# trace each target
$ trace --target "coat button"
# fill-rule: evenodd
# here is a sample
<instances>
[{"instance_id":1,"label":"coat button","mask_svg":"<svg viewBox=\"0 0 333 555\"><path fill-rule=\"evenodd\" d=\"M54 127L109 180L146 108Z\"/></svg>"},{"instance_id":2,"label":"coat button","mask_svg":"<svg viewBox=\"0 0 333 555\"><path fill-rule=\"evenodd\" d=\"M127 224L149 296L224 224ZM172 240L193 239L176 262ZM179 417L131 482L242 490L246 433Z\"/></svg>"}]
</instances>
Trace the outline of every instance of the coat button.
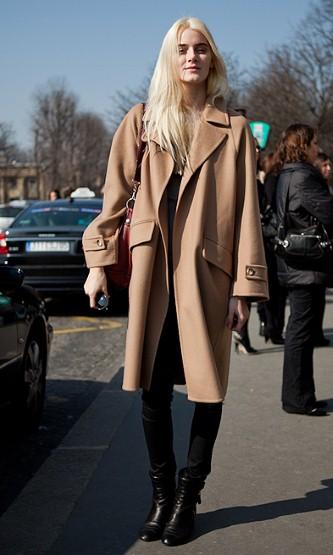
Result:
<instances>
[{"instance_id":1,"label":"coat button","mask_svg":"<svg viewBox=\"0 0 333 555\"><path fill-rule=\"evenodd\" d=\"M247 271L247 275L251 276L255 275L255 270L252 268L248 268Z\"/></svg>"}]
</instances>

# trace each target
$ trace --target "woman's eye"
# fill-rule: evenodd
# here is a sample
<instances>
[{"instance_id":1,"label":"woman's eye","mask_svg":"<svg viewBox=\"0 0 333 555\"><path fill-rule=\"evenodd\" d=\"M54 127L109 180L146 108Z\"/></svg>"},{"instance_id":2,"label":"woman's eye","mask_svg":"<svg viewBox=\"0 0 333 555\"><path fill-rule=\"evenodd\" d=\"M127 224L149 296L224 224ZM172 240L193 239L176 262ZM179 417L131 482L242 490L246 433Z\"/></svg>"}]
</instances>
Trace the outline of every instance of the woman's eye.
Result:
<instances>
[{"instance_id":1,"label":"woman's eye","mask_svg":"<svg viewBox=\"0 0 333 555\"><path fill-rule=\"evenodd\" d=\"M178 49L178 53L181 54L185 54L186 52L186 48L180 47Z\"/></svg>"}]
</instances>

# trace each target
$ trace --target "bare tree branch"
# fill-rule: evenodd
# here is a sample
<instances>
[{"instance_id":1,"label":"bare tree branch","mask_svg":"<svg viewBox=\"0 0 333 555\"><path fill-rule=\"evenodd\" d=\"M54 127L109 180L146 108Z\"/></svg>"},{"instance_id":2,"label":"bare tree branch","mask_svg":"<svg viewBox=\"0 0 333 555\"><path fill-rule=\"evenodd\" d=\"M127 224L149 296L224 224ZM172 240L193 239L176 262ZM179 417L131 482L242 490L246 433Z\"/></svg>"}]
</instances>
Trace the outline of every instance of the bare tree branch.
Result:
<instances>
[{"instance_id":1,"label":"bare tree branch","mask_svg":"<svg viewBox=\"0 0 333 555\"><path fill-rule=\"evenodd\" d=\"M312 5L307 15L301 22L288 43L273 49L267 53L258 74L252 73L248 83L245 97L250 117L263 119L272 125L271 143L274 145L283 129L292 123L299 122L309 123L319 129L319 141L321 146L327 150L329 155L333 156L333 4L333 0L320 0L316 5Z\"/></svg>"}]
</instances>

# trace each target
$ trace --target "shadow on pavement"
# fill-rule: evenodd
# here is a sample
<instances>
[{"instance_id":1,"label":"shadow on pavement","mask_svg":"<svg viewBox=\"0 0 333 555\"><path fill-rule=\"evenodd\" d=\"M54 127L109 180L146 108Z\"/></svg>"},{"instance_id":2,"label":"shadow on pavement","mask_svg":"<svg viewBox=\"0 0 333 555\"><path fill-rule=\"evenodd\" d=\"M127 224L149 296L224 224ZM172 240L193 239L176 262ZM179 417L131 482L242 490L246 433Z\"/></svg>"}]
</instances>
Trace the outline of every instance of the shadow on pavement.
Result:
<instances>
[{"instance_id":1,"label":"shadow on pavement","mask_svg":"<svg viewBox=\"0 0 333 555\"><path fill-rule=\"evenodd\" d=\"M43 463L50 455L104 387L104 383L87 380L61 380L47 379L46 400L42 419L38 429L29 433L18 431L11 427L11 419L3 413L2 422L7 421L6 429L2 429L1 442L0 471L0 515L5 512L28 482L35 474Z\"/></svg>"},{"instance_id":2,"label":"shadow on pavement","mask_svg":"<svg viewBox=\"0 0 333 555\"><path fill-rule=\"evenodd\" d=\"M148 476L148 463L142 429L141 416L141 399L139 393L120 393L122 371L120 370L103 390L98 406L103 409L95 412L95 418L86 431L94 440L95 434L103 424L106 412L103 408L103 403L110 403L112 398L120 400L119 411L124 406L125 410L117 426L109 430L109 434L96 467L93 467L88 479L83 483L78 496L66 509L68 514L59 528L53 544L47 551L47 555L63 555L69 553L80 553L80 555L100 555L104 554L123 555L131 550L138 540L138 531L146 516L151 504L151 487ZM333 478L321 479L322 486L298 498L273 501L259 505L226 507L198 515L194 540L213 531L241 524L266 521L284 516L333 509ZM174 394L173 413L176 456L179 468L185 465L191 421L194 403L188 402L184 393L177 389ZM75 442L69 450L58 451L58 457L62 458L62 472L68 468L67 463L74 459L78 461L94 456L94 443L75 447ZM50 501L46 518L52 529L52 491L50 491ZM51 397L51 401L61 405L62 399L58 388ZM138 552L154 552L154 545L149 547L140 542ZM56 480L61 480L61 472ZM69 414L66 408L63 414ZM40 495L40 489L34 493ZM23 465L18 471L22 472Z\"/></svg>"},{"instance_id":3,"label":"shadow on pavement","mask_svg":"<svg viewBox=\"0 0 333 555\"><path fill-rule=\"evenodd\" d=\"M333 479L322 479L321 483L324 487L317 490L306 493L304 497L272 502L260 505L250 506L240 506L220 509L212 512L198 515L197 519L196 538L214 530L221 529L236 525L264 521L290 515L325 510L333 509Z\"/></svg>"},{"instance_id":4,"label":"shadow on pavement","mask_svg":"<svg viewBox=\"0 0 333 555\"><path fill-rule=\"evenodd\" d=\"M83 555L112 553L112 555L125 555L138 540L138 532L149 510L151 501L151 488L148 477L148 464L141 424L141 399L138 393L124 393L124 395L134 395L135 399L122 424L104 455L95 473L60 536L47 555L63 555L67 553L79 553ZM195 534L193 540L212 531L240 524L274 519L283 516L333 508L333 479L326 479L322 481L324 488L307 493L302 498L274 501L262 505L230 507L198 515ZM175 390L173 405L173 415L175 438L175 449L179 469L185 464L192 412L195 404L187 402L186 395ZM119 371L112 382L114 390L120 389L121 375ZM138 553L145 547L140 542Z\"/></svg>"},{"instance_id":5,"label":"shadow on pavement","mask_svg":"<svg viewBox=\"0 0 333 555\"><path fill-rule=\"evenodd\" d=\"M148 476L148 463L141 422L141 399L138 393L122 393L126 395L135 395L135 401L118 431L113 438L110 448L106 451L95 473L66 525L61 535L48 553L50 555L69 553L91 554L98 555L108 553L115 555L125 554L138 539L138 532L150 508L151 502L151 486ZM183 393L175 391L173 405L175 448L179 468L185 465L192 413L194 404L187 401ZM119 387L119 372L112 382Z\"/></svg>"}]
</instances>

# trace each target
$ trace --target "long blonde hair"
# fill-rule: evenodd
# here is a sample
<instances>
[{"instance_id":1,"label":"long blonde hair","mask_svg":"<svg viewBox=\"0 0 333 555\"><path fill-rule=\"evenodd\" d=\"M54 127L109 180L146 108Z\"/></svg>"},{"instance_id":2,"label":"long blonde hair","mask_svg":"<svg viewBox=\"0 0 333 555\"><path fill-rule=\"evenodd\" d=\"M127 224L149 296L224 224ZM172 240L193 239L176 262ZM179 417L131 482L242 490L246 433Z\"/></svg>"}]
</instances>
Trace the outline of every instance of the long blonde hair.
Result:
<instances>
[{"instance_id":1,"label":"long blonde hair","mask_svg":"<svg viewBox=\"0 0 333 555\"><path fill-rule=\"evenodd\" d=\"M175 161L177 170L182 173L187 161L195 124L193 115L184 103L182 86L177 72L176 65L178 53L178 42L183 31L188 28L198 31L204 36L210 46L212 58L210 71L207 79L206 94L213 101L218 96L226 97L228 89L226 69L223 59L218 50L212 35L204 23L199 19L190 17L177 20L168 31L163 41L159 55L150 84L145 115L145 128L149 144L153 136L157 136L162 149L168 151Z\"/></svg>"}]
</instances>

